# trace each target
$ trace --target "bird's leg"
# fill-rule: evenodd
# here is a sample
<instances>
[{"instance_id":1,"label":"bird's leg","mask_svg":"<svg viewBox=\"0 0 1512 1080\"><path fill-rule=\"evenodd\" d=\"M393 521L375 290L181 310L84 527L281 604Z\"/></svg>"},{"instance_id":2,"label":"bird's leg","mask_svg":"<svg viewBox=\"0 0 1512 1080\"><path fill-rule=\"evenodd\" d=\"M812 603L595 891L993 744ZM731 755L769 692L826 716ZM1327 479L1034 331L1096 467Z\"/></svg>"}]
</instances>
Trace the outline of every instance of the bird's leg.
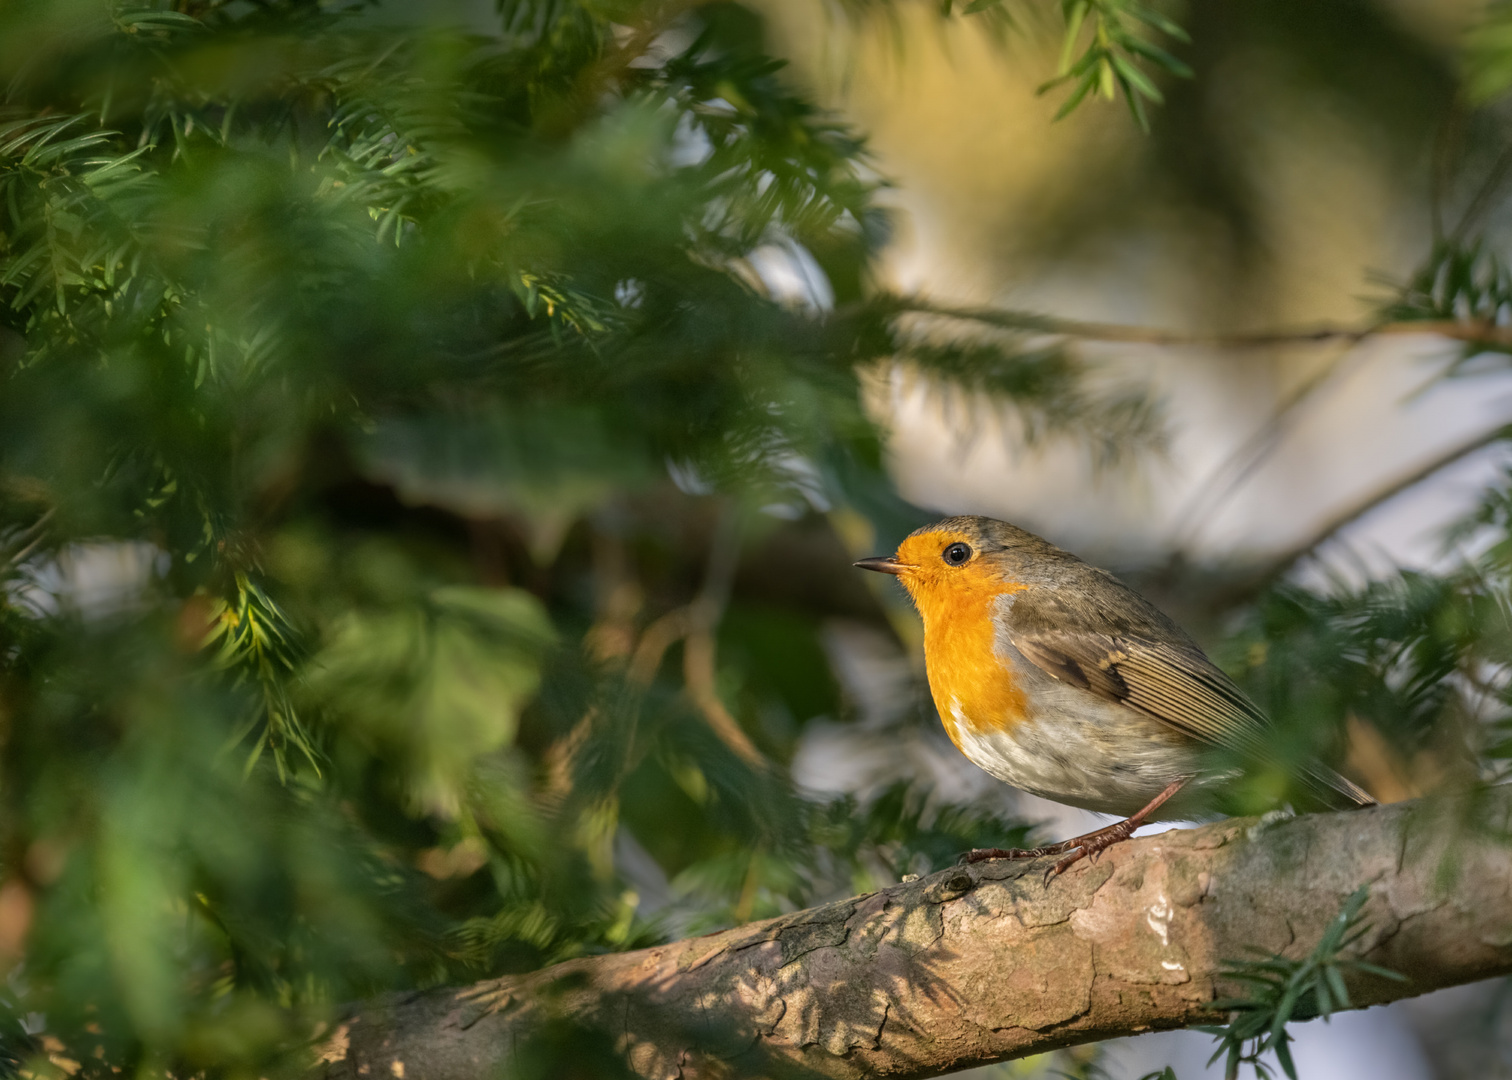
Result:
<instances>
[{"instance_id":1,"label":"bird's leg","mask_svg":"<svg viewBox=\"0 0 1512 1080\"><path fill-rule=\"evenodd\" d=\"M1082 858L1090 858L1095 861L1097 855L1117 843L1127 839L1160 807L1184 787L1193 777L1187 776L1173 781L1140 810L1123 821L1074 839L1069 842L1072 847L1071 853L1057 862L1046 875L1047 882L1051 875L1059 875Z\"/></svg>"},{"instance_id":2,"label":"bird's leg","mask_svg":"<svg viewBox=\"0 0 1512 1080\"><path fill-rule=\"evenodd\" d=\"M962 861L969 864L993 859L1029 859L1073 853L1055 863L1046 876L1057 875L1084 857L1095 856L1110 846L1126 839L1142 825L1150 815L1177 793L1192 778L1188 776L1172 782L1144 807L1127 819L1095 831L1054 844L1030 849L974 849L963 856Z\"/></svg>"}]
</instances>

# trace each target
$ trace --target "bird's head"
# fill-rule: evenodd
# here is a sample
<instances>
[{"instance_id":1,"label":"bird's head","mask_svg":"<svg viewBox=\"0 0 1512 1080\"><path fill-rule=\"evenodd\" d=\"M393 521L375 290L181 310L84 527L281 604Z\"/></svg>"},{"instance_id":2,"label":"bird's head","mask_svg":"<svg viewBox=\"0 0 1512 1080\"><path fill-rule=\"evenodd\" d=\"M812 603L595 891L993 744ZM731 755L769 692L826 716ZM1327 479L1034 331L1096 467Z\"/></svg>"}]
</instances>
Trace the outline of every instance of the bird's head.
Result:
<instances>
[{"instance_id":1,"label":"bird's head","mask_svg":"<svg viewBox=\"0 0 1512 1080\"><path fill-rule=\"evenodd\" d=\"M854 564L861 568L897 576L926 619L974 599L979 600L1018 590L1039 577L1046 556L1064 554L1044 541L1007 523L980 516L952 517L914 531L900 545L893 556L863 559Z\"/></svg>"}]
</instances>

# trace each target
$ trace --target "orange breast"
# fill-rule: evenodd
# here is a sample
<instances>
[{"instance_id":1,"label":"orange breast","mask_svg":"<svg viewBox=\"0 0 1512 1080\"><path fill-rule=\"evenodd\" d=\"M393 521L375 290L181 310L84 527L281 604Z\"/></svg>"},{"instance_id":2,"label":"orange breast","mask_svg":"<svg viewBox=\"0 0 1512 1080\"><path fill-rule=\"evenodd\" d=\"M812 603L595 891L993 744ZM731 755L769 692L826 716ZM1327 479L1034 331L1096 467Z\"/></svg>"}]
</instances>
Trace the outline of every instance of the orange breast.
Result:
<instances>
[{"instance_id":1,"label":"orange breast","mask_svg":"<svg viewBox=\"0 0 1512 1080\"><path fill-rule=\"evenodd\" d=\"M924 622L926 664L931 693L945 728L954 743L961 749L960 725L964 723L975 732L1006 731L1026 716L1027 698L1008 667L994 652L993 600L1005 592L1018 591L1023 586L997 581L974 588L922 589L914 595Z\"/></svg>"}]
</instances>

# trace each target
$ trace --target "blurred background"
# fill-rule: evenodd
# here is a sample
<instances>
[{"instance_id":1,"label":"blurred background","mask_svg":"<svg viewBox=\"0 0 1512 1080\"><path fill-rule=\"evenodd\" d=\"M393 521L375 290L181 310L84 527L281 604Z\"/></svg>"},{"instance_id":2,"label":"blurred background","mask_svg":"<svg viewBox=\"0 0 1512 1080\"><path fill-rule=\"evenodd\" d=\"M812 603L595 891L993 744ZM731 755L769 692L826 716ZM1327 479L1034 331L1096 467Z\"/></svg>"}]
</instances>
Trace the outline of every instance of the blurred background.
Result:
<instances>
[{"instance_id":1,"label":"blurred background","mask_svg":"<svg viewBox=\"0 0 1512 1080\"><path fill-rule=\"evenodd\" d=\"M343 1004L387 991L469 981L766 917L945 867L963 850L1083 832L1092 816L1015 793L965 762L941 732L923 680L920 626L896 585L848 567L946 512L1001 516L1119 573L1184 623L1305 752L1323 752L1385 802L1499 782L1507 761L1512 275L1506 269L1512 10L1467 0L1290 0L1170 3L602 0L396 3L33 0L0 6L0 570L0 1044L12 1069L76 1073L291 1073ZM1293 1028L1304 1078L1512 1076L1505 984L1496 982ZM1209 1035L1179 1031L977 1070L976 1077L1208 1075ZM520 1076L622 1075L612 1047L548 1039L516 1063Z\"/></svg>"},{"instance_id":2,"label":"blurred background","mask_svg":"<svg viewBox=\"0 0 1512 1080\"><path fill-rule=\"evenodd\" d=\"M971 22L945 24L917 9L878 26L800 3L774 6L783 47L823 102L858 119L896 188L883 197L898 210L899 232L883 254L881 276L893 288L956 304L1050 312L1073 319L1177 331L1190 345L1083 342L1105 377L1148 388L1164 408L1165 445L1122 468L1097 468L1076 446L1027 444L1011 412L895 374L867 400L888 432L889 472L910 502L946 513L984 513L1016 522L1123 574L1192 624L1223 626L1233 594L1272 574L1320 588L1443 567L1456 559L1454 530L1504 474L1512 379L1495 367L1456 381L1437 377L1463 347L1428 334L1314 342L1212 342L1286 328L1355 327L1420 266L1455 206L1445 157L1460 134L1465 41L1487 14L1484 3L1188 5L1179 17L1196 38L1182 56L1200 74L1173 86L1149 136L1113 109L1090 109L1053 123L1060 101L1033 93L1055 65L1061 30L1052 11L1025 9L1006 37ZM1418 1077L1509 1074L1512 1065L1498 1035L1504 986L1469 987L1298 1029L1298 1068L1305 1077ZM898 774L895 755L840 724L805 739L798 776L818 789L864 790ZM1133 1078L1171 1063L1179 1076L1222 1076L1208 1037L1185 1031L1106 1045L1098 1062L1113 1076ZM1005 794L937 737L905 769L985 800ZM1387 801L1425 792L1433 765L1402 758L1357 764ZM1111 820L1010 792L1005 808L1071 836ZM1498 235L1497 212L1485 205L1474 227ZM1024 1074L1001 1066L972 1075Z\"/></svg>"}]
</instances>

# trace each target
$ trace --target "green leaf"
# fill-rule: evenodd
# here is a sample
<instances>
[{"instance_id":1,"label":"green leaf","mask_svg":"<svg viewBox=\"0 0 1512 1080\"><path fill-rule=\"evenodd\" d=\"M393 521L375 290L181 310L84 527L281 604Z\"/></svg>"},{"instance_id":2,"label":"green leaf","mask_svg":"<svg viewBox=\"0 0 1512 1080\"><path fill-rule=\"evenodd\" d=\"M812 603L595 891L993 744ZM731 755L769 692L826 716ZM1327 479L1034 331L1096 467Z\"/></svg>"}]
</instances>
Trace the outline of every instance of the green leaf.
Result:
<instances>
[{"instance_id":1,"label":"green leaf","mask_svg":"<svg viewBox=\"0 0 1512 1080\"><path fill-rule=\"evenodd\" d=\"M1166 100L1148 76L1135 65L1120 56L1113 56L1113 64L1126 80L1125 89L1127 93L1129 85L1156 103Z\"/></svg>"},{"instance_id":2,"label":"green leaf","mask_svg":"<svg viewBox=\"0 0 1512 1080\"><path fill-rule=\"evenodd\" d=\"M1127 81L1120 77L1119 82L1124 92L1125 100L1136 122L1140 127L1142 131L1149 132L1149 120L1143 103L1139 94L1131 90Z\"/></svg>"},{"instance_id":3,"label":"green leaf","mask_svg":"<svg viewBox=\"0 0 1512 1080\"><path fill-rule=\"evenodd\" d=\"M1124 48L1149 58L1173 76L1190 79L1195 77L1193 70L1185 63L1167 51L1140 38L1131 36L1123 41Z\"/></svg>"},{"instance_id":4,"label":"green leaf","mask_svg":"<svg viewBox=\"0 0 1512 1080\"><path fill-rule=\"evenodd\" d=\"M1409 982L1408 977L1400 972L1364 961L1352 960L1350 965L1357 970L1394 981L1403 982Z\"/></svg>"},{"instance_id":5,"label":"green leaf","mask_svg":"<svg viewBox=\"0 0 1512 1080\"><path fill-rule=\"evenodd\" d=\"M1097 68L1090 68L1081 77L1076 88L1056 112L1053 119L1058 121L1069 115L1081 102L1098 82L1099 74ZM1048 83L1041 91L1049 88Z\"/></svg>"},{"instance_id":6,"label":"green leaf","mask_svg":"<svg viewBox=\"0 0 1512 1080\"><path fill-rule=\"evenodd\" d=\"M1085 18L1091 7L1089 0L1071 0L1068 4L1064 5L1063 16L1066 24L1062 47L1057 68L1059 74L1071 73L1071 58L1081 34Z\"/></svg>"},{"instance_id":7,"label":"green leaf","mask_svg":"<svg viewBox=\"0 0 1512 1080\"><path fill-rule=\"evenodd\" d=\"M1121 4L1121 10L1171 37L1184 43L1190 43L1191 39L1187 32L1179 25L1155 10L1137 2L1130 1Z\"/></svg>"},{"instance_id":8,"label":"green leaf","mask_svg":"<svg viewBox=\"0 0 1512 1080\"><path fill-rule=\"evenodd\" d=\"M1298 1080L1298 1074L1289 1047L1290 1037L1283 1034L1277 1041L1272 1049L1286 1076L1292 1080Z\"/></svg>"}]
</instances>

